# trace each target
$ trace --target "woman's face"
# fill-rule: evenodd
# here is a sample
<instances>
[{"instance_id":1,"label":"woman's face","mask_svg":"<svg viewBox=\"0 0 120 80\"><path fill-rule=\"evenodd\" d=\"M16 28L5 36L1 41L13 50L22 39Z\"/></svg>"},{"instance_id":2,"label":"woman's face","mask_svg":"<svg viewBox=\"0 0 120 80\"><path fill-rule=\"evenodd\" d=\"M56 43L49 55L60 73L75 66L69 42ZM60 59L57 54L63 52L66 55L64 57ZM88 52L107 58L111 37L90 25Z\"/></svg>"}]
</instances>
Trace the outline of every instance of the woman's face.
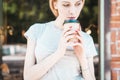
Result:
<instances>
[{"instance_id":1,"label":"woman's face","mask_svg":"<svg viewBox=\"0 0 120 80\"><path fill-rule=\"evenodd\" d=\"M57 0L56 4L55 2L54 5L55 9L59 10L58 11L58 17L63 18L65 19L63 20L76 19L79 17L81 11L84 4L83 0Z\"/></svg>"}]
</instances>

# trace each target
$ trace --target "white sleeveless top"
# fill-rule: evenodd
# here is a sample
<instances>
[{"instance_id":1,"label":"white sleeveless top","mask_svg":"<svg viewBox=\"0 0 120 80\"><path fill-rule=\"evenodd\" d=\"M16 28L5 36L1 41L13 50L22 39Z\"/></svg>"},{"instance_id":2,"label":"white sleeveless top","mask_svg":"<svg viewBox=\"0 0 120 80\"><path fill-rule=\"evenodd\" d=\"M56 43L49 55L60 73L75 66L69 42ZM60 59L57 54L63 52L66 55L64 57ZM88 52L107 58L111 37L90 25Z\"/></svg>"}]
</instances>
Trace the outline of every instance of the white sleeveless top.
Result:
<instances>
[{"instance_id":1,"label":"white sleeveless top","mask_svg":"<svg viewBox=\"0 0 120 80\"><path fill-rule=\"evenodd\" d=\"M25 34L24 34L26 38L29 38L35 41L36 41L35 55L37 62L38 63L45 58L50 55L54 53L56 50L57 49L60 38L62 31L63 30L61 30L56 27L55 28L54 21L51 21L51 22L40 24L41 23L37 23L31 26ZM66 53L64 57L59 61L49 70L45 76L44 76L39 80L83 80L83 79L80 74L80 66L78 61L75 55L74 56L74 52L72 48L70 47L68 47ZM93 40L91 36L83 32L81 32L81 34L83 38L85 44L84 45L86 49L85 54L86 52L87 57L92 57L96 55L97 55L97 53L94 45Z\"/></svg>"}]
</instances>

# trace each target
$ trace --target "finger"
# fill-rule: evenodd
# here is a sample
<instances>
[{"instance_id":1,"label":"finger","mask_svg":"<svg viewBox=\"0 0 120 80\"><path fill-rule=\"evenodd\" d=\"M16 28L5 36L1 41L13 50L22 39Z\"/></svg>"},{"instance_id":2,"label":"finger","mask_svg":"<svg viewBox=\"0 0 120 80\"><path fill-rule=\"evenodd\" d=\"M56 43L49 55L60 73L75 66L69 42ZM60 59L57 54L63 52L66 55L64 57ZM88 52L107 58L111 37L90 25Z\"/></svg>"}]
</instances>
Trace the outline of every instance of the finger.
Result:
<instances>
[{"instance_id":1,"label":"finger","mask_svg":"<svg viewBox=\"0 0 120 80\"><path fill-rule=\"evenodd\" d=\"M83 43L83 38L80 36L76 35L76 37L80 43Z\"/></svg>"},{"instance_id":2,"label":"finger","mask_svg":"<svg viewBox=\"0 0 120 80\"><path fill-rule=\"evenodd\" d=\"M80 31L80 28L76 29L78 28L73 29L75 28L71 26L69 27L64 28L64 33L68 32L68 31L72 30L77 32L77 30Z\"/></svg>"},{"instance_id":3,"label":"finger","mask_svg":"<svg viewBox=\"0 0 120 80\"><path fill-rule=\"evenodd\" d=\"M71 26L63 26L64 28L64 30L67 30L73 27Z\"/></svg>"},{"instance_id":4,"label":"finger","mask_svg":"<svg viewBox=\"0 0 120 80\"><path fill-rule=\"evenodd\" d=\"M82 47L83 45L81 43L77 42L69 42L68 41L67 46L72 46L73 47L78 46Z\"/></svg>"},{"instance_id":5,"label":"finger","mask_svg":"<svg viewBox=\"0 0 120 80\"><path fill-rule=\"evenodd\" d=\"M67 46L73 46L74 44L74 43L70 41L71 42L67 42Z\"/></svg>"},{"instance_id":6,"label":"finger","mask_svg":"<svg viewBox=\"0 0 120 80\"><path fill-rule=\"evenodd\" d=\"M75 46L82 46L80 47L84 46L80 43L78 42L72 44L73 48Z\"/></svg>"},{"instance_id":7,"label":"finger","mask_svg":"<svg viewBox=\"0 0 120 80\"><path fill-rule=\"evenodd\" d=\"M72 29L72 26L64 28L63 32L64 34Z\"/></svg>"},{"instance_id":8,"label":"finger","mask_svg":"<svg viewBox=\"0 0 120 80\"><path fill-rule=\"evenodd\" d=\"M70 35L76 35L78 33L75 31L71 30L67 32L63 35L66 37Z\"/></svg>"},{"instance_id":9,"label":"finger","mask_svg":"<svg viewBox=\"0 0 120 80\"><path fill-rule=\"evenodd\" d=\"M81 35L81 31L77 30L76 32L77 32L79 36L83 36Z\"/></svg>"},{"instance_id":10,"label":"finger","mask_svg":"<svg viewBox=\"0 0 120 80\"><path fill-rule=\"evenodd\" d=\"M74 35L70 35L66 37L65 38L68 43L70 39L76 38L76 36Z\"/></svg>"}]
</instances>

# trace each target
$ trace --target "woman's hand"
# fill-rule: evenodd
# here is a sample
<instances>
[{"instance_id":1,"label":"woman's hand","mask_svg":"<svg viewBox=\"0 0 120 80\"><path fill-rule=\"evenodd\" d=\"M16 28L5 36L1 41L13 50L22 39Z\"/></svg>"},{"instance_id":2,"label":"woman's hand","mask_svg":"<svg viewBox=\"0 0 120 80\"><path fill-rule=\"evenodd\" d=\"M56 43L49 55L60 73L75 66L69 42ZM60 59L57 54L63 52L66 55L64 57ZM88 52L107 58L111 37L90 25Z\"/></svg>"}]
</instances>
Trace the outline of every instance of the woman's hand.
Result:
<instances>
[{"instance_id":1,"label":"woman's hand","mask_svg":"<svg viewBox=\"0 0 120 80\"><path fill-rule=\"evenodd\" d=\"M72 46L73 44L74 43L69 40L75 37L74 33L75 35L76 32L71 30L72 28L73 27L68 27L64 29L63 30L60 41L58 46L58 50L63 51L65 50L66 51L67 46Z\"/></svg>"},{"instance_id":2,"label":"woman's hand","mask_svg":"<svg viewBox=\"0 0 120 80\"><path fill-rule=\"evenodd\" d=\"M66 32L70 31L70 28L65 28L67 29L63 29L63 30L60 40L58 47L58 49L66 50L66 47L68 46L68 42L67 44L68 40L67 34L69 34Z\"/></svg>"},{"instance_id":3,"label":"woman's hand","mask_svg":"<svg viewBox=\"0 0 120 80\"><path fill-rule=\"evenodd\" d=\"M76 56L79 57L83 55L84 53L84 49L82 35L81 37L80 30L82 29L72 30L72 26L69 27L65 28L63 31L60 41L58 48L58 50L63 51L65 51L67 46L73 46L75 53ZM76 37L77 41L73 41L72 39L75 39Z\"/></svg>"},{"instance_id":4,"label":"woman's hand","mask_svg":"<svg viewBox=\"0 0 120 80\"><path fill-rule=\"evenodd\" d=\"M75 53L77 57L83 57L84 56L85 58L85 50L84 52L85 48L84 50L84 44L83 39L80 33L80 30L78 30L76 31L78 35L76 35L76 38L79 40L73 44L73 46Z\"/></svg>"},{"instance_id":5,"label":"woman's hand","mask_svg":"<svg viewBox=\"0 0 120 80\"><path fill-rule=\"evenodd\" d=\"M65 28L63 32L63 36L65 36L62 38L65 38L61 40L65 41L64 45L65 43L65 47L70 46L72 46L74 48L75 54L78 58L83 57L85 57L84 49L84 45L82 44L84 44L82 36L80 32L81 31L81 27L79 30L79 28L75 30L75 28L73 31L72 26Z\"/></svg>"}]
</instances>

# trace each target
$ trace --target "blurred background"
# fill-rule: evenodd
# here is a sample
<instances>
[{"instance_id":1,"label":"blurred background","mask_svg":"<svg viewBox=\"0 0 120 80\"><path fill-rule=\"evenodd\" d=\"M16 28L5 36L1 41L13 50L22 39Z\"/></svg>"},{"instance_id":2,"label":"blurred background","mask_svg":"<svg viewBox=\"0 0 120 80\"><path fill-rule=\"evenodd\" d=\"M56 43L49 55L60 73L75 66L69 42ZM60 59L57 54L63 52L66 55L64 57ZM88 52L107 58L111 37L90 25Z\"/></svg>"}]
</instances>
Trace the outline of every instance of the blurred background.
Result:
<instances>
[{"instance_id":1,"label":"blurred background","mask_svg":"<svg viewBox=\"0 0 120 80\"><path fill-rule=\"evenodd\" d=\"M49 5L49 0L0 0L0 8L1 6L0 13L0 51L1 55L0 56L0 63L2 66L1 70L0 71L1 80L23 80L23 72L24 60L26 49L26 40L24 36L25 31L33 24L36 23L42 23L50 21L56 19L50 10ZM98 15L99 11L98 10L98 0L85 0L85 5L78 20L79 20L82 26L83 31L84 31L92 36L95 43L96 49L98 52L98 37L99 33L98 26ZM95 73L97 80L99 80L99 59L97 55L94 60L96 73L95 71ZM99 55L99 52L98 53Z\"/></svg>"}]
</instances>

